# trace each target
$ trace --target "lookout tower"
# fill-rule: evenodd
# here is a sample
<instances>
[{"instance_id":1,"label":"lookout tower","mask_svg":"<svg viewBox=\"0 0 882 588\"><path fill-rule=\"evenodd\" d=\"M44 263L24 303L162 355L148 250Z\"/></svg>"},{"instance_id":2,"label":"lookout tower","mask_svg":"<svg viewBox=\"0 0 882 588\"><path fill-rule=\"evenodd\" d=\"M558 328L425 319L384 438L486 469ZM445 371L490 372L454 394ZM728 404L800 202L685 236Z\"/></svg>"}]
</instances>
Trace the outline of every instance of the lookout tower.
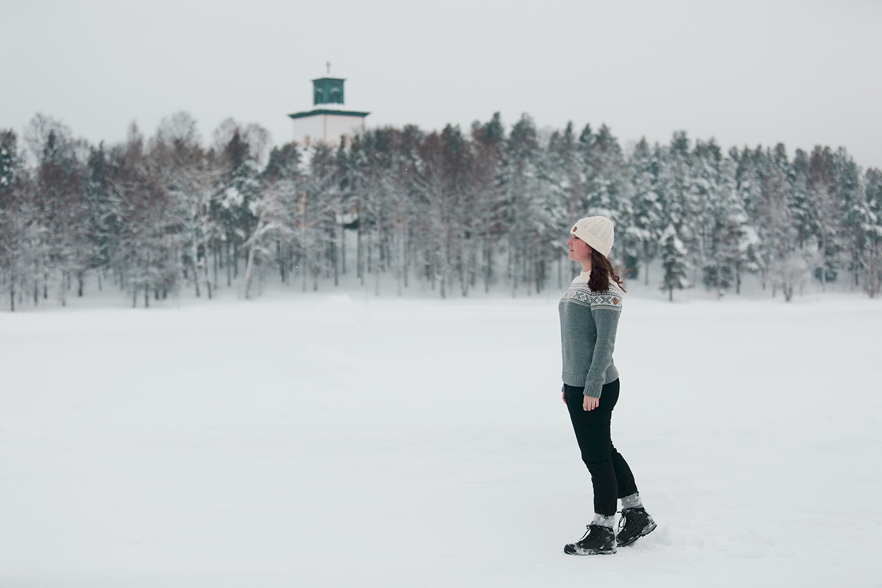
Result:
<instances>
[{"instance_id":1,"label":"lookout tower","mask_svg":"<svg viewBox=\"0 0 882 588\"><path fill-rule=\"evenodd\" d=\"M328 63L328 76L312 80L314 106L312 110L287 115L293 120L293 140L304 147L323 143L337 148L344 136L348 144L352 137L365 130L365 118L370 112L365 112L346 110L344 106L344 78L330 77L330 63Z\"/></svg>"}]
</instances>

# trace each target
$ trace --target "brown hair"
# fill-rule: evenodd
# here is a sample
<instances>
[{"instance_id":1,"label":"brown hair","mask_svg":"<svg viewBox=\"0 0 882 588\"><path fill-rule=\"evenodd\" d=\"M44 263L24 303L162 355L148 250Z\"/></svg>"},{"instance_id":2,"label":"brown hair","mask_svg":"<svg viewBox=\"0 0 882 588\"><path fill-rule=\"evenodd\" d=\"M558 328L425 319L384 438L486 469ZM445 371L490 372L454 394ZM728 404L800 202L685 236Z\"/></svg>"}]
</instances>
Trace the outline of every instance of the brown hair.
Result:
<instances>
[{"instance_id":1,"label":"brown hair","mask_svg":"<svg viewBox=\"0 0 882 588\"><path fill-rule=\"evenodd\" d=\"M603 292L608 290L610 286L610 280L612 280L625 292L622 277L625 273L621 268L614 268L609 260L604 256L592 248L592 268L588 283L589 289L593 292Z\"/></svg>"}]
</instances>

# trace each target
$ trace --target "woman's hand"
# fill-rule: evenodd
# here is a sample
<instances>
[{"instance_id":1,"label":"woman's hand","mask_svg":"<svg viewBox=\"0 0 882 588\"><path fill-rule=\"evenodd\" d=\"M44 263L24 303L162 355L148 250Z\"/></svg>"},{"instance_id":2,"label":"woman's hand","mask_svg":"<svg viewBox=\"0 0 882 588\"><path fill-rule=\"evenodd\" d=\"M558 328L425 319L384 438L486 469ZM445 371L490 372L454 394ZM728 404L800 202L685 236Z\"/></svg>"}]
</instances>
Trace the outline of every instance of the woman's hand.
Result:
<instances>
[{"instance_id":1,"label":"woman's hand","mask_svg":"<svg viewBox=\"0 0 882 588\"><path fill-rule=\"evenodd\" d=\"M583 403L583 411L590 411L596 408L599 404L599 398L588 396L584 396Z\"/></svg>"},{"instance_id":2,"label":"woman's hand","mask_svg":"<svg viewBox=\"0 0 882 588\"><path fill-rule=\"evenodd\" d=\"M565 405L566 403L566 392L564 391L562 391L562 399L564 403Z\"/></svg>"}]
</instances>

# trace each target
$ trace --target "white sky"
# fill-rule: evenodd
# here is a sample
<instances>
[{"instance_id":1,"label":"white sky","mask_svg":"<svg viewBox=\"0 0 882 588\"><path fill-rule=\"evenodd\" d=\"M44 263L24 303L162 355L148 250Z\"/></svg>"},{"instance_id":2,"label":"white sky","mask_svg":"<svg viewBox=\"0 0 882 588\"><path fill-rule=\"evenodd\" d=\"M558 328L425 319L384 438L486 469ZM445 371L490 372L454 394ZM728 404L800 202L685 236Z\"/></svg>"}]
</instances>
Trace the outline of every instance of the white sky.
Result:
<instances>
[{"instance_id":1,"label":"white sky","mask_svg":"<svg viewBox=\"0 0 882 588\"><path fill-rule=\"evenodd\" d=\"M332 63L332 75L346 78L346 108L371 111L367 126L415 124L427 130L459 123L466 131L473 120L487 121L497 109L508 126L527 111L540 127L607 123L623 145L641 137L667 143L675 130L685 129L691 138L715 138L724 147L784 142L789 149L844 145L862 166L882 167L882 3L874 0L604 1L462 1L429 2L381 0L207 2L155 0L150 2L96 1L0 0L0 54L4 55L0 93L0 127L20 131L37 111L57 118L91 141L120 142L132 120L149 136L162 117L184 109L198 120L204 141L225 117L266 126L277 145L293 138L288 113L312 109L311 78L324 76L326 60Z\"/></svg>"}]
</instances>

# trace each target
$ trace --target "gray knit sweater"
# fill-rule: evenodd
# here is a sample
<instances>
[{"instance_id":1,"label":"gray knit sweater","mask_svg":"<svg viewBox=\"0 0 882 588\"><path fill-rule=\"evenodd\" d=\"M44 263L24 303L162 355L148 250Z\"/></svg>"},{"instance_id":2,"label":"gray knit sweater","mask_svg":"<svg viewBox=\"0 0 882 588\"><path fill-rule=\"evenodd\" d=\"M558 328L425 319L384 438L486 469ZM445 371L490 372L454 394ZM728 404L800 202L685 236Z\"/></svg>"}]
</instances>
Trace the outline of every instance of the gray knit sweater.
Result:
<instances>
[{"instance_id":1,"label":"gray knit sweater","mask_svg":"<svg viewBox=\"0 0 882 588\"><path fill-rule=\"evenodd\" d=\"M584 272L575 278L559 303L563 368L562 377L564 384L575 387L584 387L584 396L600 397L602 385L615 381L619 376L612 357L618 323L622 307L622 290L611 280L608 291L594 292L589 290L587 283L590 272Z\"/></svg>"}]
</instances>

